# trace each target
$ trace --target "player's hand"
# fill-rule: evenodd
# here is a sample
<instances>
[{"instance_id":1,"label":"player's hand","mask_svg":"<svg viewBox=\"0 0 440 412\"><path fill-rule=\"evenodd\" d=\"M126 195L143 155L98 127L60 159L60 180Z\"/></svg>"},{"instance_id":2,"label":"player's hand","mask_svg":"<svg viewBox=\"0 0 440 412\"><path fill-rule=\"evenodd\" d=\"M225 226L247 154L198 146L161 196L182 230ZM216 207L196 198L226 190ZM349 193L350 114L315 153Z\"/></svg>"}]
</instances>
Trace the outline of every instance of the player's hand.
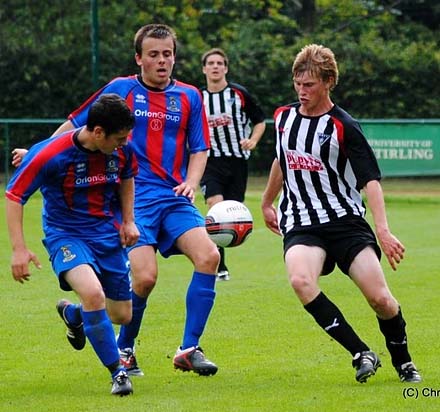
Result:
<instances>
[{"instance_id":1,"label":"player's hand","mask_svg":"<svg viewBox=\"0 0 440 412\"><path fill-rule=\"evenodd\" d=\"M23 158L28 151L27 149L21 148L16 148L12 150L12 156L13 154L12 162L11 162L14 167L19 167L21 163Z\"/></svg>"},{"instance_id":2,"label":"player's hand","mask_svg":"<svg viewBox=\"0 0 440 412\"><path fill-rule=\"evenodd\" d=\"M120 230L120 237L121 243L123 247L130 246L134 245L138 240L140 235L140 233L135 223L133 222L122 223Z\"/></svg>"},{"instance_id":3,"label":"player's hand","mask_svg":"<svg viewBox=\"0 0 440 412\"><path fill-rule=\"evenodd\" d=\"M174 191L176 196L177 196L181 195L186 197L193 203L194 203L195 197L195 190L190 184L186 182L183 182L179 185L174 187L173 190Z\"/></svg>"},{"instance_id":4,"label":"player's hand","mask_svg":"<svg viewBox=\"0 0 440 412\"><path fill-rule=\"evenodd\" d=\"M24 283L24 281L29 281L31 275L29 269L29 263L32 262L36 268L41 269L42 266L37 257L33 252L27 249L22 249L13 252L11 264L11 269L14 280L18 281L20 283Z\"/></svg>"},{"instance_id":5,"label":"player's hand","mask_svg":"<svg viewBox=\"0 0 440 412\"><path fill-rule=\"evenodd\" d=\"M244 139L240 140L241 149L246 150L251 150L255 149L255 148L257 144L254 140L250 139Z\"/></svg>"},{"instance_id":6,"label":"player's hand","mask_svg":"<svg viewBox=\"0 0 440 412\"><path fill-rule=\"evenodd\" d=\"M266 226L274 233L278 235L280 235L281 234L278 227L277 212L274 206L272 205L262 205L262 212L265 223Z\"/></svg>"},{"instance_id":7,"label":"player's hand","mask_svg":"<svg viewBox=\"0 0 440 412\"><path fill-rule=\"evenodd\" d=\"M390 232L388 230L377 233L378 240L382 250L386 256L389 263L393 270L396 270L398 265L404 257L405 248L403 244Z\"/></svg>"}]
</instances>

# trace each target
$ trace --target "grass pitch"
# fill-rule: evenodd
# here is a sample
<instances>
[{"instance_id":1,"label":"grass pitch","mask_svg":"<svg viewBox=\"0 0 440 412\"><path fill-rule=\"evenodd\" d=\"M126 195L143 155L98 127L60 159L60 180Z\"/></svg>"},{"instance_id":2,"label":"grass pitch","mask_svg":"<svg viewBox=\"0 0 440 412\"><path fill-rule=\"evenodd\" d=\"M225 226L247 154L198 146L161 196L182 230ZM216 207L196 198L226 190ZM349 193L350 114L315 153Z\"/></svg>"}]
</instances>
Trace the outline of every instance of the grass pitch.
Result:
<instances>
[{"instance_id":1,"label":"grass pitch","mask_svg":"<svg viewBox=\"0 0 440 412\"><path fill-rule=\"evenodd\" d=\"M123 398L111 397L109 374L97 359L89 344L80 352L73 350L66 340L64 327L55 310L57 299L67 297L76 301L74 296L59 289L41 242L40 213L41 199L36 195L25 208L26 234L29 247L41 258L43 270L33 270L31 281L23 285L14 282L9 270L10 250L4 219L0 236L0 295L2 304L0 314L0 411L126 411L320 411L436 411L440 409L440 388L438 315L440 311L439 290L439 269L440 197L439 182L384 181L389 220L392 230L407 246L406 256L396 273L391 270L386 261L382 262L392 291L401 304L406 319L410 351L425 380L417 386L400 383L393 368L373 312L350 280L338 271L322 279L321 285L326 294L337 303L360 336L381 356L383 367L365 384L356 383L349 354L325 334L302 308L287 281L282 256L281 239L264 228L259 207L262 181L251 180L246 203L255 217L254 231L244 245L227 250L227 260L231 275L231 281L218 283L216 302L201 343L208 357L218 364L219 372L211 378L173 370L172 357L181 340L184 320L186 288L191 275L191 267L184 257L159 258L159 281L151 297L137 345L138 360L145 373L143 378L133 378L134 395ZM4 217L4 200L0 199L0 212ZM199 207L206 211L199 194Z\"/></svg>"}]
</instances>

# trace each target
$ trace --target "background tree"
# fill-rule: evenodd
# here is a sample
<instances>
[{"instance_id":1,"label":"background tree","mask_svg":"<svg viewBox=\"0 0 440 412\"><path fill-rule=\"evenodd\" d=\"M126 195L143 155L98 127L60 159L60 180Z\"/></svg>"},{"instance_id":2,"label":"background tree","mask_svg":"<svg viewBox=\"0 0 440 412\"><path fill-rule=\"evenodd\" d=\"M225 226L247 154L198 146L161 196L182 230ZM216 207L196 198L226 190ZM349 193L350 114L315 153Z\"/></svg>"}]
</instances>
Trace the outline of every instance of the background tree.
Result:
<instances>
[{"instance_id":1,"label":"background tree","mask_svg":"<svg viewBox=\"0 0 440 412\"><path fill-rule=\"evenodd\" d=\"M114 77L138 73L134 58L133 37L139 26L153 22L170 24L176 31L179 37L175 77L198 86L204 85L200 59L203 52L212 47L224 47L231 60L229 79L243 84L255 94L269 119L277 106L291 102L296 98L292 90L291 68L294 55L307 43L320 43L332 48L339 62L341 85L334 90L333 100L359 118L439 118L438 103L440 99L440 3L436 0L239 0L125 0L121 2L99 0L99 25L100 69L98 81L101 86ZM64 118L93 91L91 52L91 0L49 0L43 3L20 0L3 0L0 4L0 118ZM54 125L14 126L14 145L29 144L50 133ZM264 143L253 159L258 162L261 153L268 152Z\"/></svg>"}]
</instances>

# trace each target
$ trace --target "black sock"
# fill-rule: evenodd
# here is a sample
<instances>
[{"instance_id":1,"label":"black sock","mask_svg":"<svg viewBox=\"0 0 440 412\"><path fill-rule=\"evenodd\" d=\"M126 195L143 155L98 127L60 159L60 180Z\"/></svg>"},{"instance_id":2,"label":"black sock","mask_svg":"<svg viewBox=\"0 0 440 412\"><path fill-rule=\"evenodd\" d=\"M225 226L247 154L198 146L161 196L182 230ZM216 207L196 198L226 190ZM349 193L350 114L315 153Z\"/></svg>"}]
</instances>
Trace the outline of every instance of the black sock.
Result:
<instances>
[{"instance_id":1,"label":"black sock","mask_svg":"<svg viewBox=\"0 0 440 412\"><path fill-rule=\"evenodd\" d=\"M115 374L119 371L121 367L119 362L116 362L106 366L107 368L110 372L113 378Z\"/></svg>"},{"instance_id":2,"label":"black sock","mask_svg":"<svg viewBox=\"0 0 440 412\"><path fill-rule=\"evenodd\" d=\"M397 367L403 364L411 361L411 357L408 351L406 331L405 330L406 323L399 307L399 311L397 315L391 319L385 320L378 318L377 317L380 329L385 338L386 345L390 353L393 366Z\"/></svg>"},{"instance_id":3,"label":"black sock","mask_svg":"<svg viewBox=\"0 0 440 412\"><path fill-rule=\"evenodd\" d=\"M218 248L220 255L220 260L218 270L218 272L222 271L226 271L228 270L225 263L225 251L223 247L218 247Z\"/></svg>"},{"instance_id":4,"label":"black sock","mask_svg":"<svg viewBox=\"0 0 440 412\"><path fill-rule=\"evenodd\" d=\"M314 318L317 323L334 339L346 349L354 356L356 353L369 350L368 346L362 341L345 319L343 315L337 307L321 292L313 301L303 306Z\"/></svg>"}]
</instances>

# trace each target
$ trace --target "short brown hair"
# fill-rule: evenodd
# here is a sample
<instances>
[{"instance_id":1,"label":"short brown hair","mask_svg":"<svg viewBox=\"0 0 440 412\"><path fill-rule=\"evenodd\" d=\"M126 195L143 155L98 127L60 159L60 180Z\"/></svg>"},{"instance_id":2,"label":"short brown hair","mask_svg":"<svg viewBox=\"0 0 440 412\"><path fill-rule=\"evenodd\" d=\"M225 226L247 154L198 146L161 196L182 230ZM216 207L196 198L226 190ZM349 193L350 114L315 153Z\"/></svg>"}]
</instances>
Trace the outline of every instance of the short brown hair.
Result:
<instances>
[{"instance_id":1,"label":"short brown hair","mask_svg":"<svg viewBox=\"0 0 440 412\"><path fill-rule=\"evenodd\" d=\"M227 56L224 50L220 48L212 48L203 54L201 60L203 66L207 65L206 64L206 61L209 56L216 54L221 55L224 60L225 66L228 66L229 61Z\"/></svg>"},{"instance_id":2,"label":"short brown hair","mask_svg":"<svg viewBox=\"0 0 440 412\"><path fill-rule=\"evenodd\" d=\"M308 72L314 77L319 78L326 82L333 79L333 83L330 88L331 90L338 84L338 69L336 60L334 54L331 49L328 48L321 45L313 44L309 44L301 49L301 51L297 54L292 67L292 72L294 79L297 75Z\"/></svg>"},{"instance_id":3,"label":"short brown hair","mask_svg":"<svg viewBox=\"0 0 440 412\"><path fill-rule=\"evenodd\" d=\"M168 37L172 37L174 48L173 46L173 51L174 55L176 54L177 44L177 36L174 30L170 27L164 24L149 24L140 28L135 35L134 40L134 45L135 51L138 55L142 55L142 43L145 38L149 38L164 39Z\"/></svg>"}]
</instances>

